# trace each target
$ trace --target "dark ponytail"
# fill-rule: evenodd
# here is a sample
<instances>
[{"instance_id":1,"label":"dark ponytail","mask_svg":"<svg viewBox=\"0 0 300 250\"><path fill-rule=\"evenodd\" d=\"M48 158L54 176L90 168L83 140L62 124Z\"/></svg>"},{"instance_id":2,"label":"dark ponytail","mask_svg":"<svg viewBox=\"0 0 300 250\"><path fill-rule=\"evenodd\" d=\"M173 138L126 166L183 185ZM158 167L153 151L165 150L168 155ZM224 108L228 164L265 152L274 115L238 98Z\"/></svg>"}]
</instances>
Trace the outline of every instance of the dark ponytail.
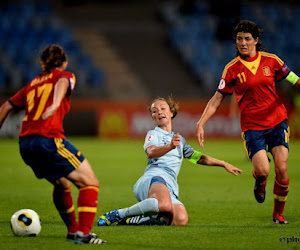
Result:
<instances>
[{"instance_id":1,"label":"dark ponytail","mask_svg":"<svg viewBox=\"0 0 300 250\"><path fill-rule=\"evenodd\" d=\"M62 66L62 65L66 60L67 62L67 58L65 53L61 47L56 45L50 45L43 50L41 54L41 60L44 64L43 74L47 74L51 73L52 70L58 67Z\"/></svg>"}]
</instances>

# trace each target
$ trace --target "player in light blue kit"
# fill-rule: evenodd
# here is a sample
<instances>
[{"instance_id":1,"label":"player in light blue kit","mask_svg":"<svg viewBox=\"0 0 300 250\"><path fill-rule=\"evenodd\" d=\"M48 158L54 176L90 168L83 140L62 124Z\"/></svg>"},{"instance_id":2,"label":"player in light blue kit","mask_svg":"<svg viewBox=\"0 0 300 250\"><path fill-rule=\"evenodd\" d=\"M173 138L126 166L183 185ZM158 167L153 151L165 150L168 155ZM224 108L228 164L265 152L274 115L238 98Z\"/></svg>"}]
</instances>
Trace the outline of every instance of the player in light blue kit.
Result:
<instances>
[{"instance_id":1,"label":"player in light blue kit","mask_svg":"<svg viewBox=\"0 0 300 250\"><path fill-rule=\"evenodd\" d=\"M180 226L186 225L188 221L188 214L183 204L178 200L179 188L177 183L177 179L184 157L195 164L224 167L228 172L236 175L243 171L228 163L218 160L194 150L185 140L182 136L177 133L172 132L172 119L177 115L178 105L169 97L168 99L160 98L155 99L149 109L152 117L157 126L154 130L149 130L146 136L144 147L148 161L148 165L143 175L135 184L133 190L135 196L139 202L128 208L116 209L101 216L98 221L98 226L108 226L115 222L121 225L141 225L168 224Z\"/></svg>"}]
</instances>

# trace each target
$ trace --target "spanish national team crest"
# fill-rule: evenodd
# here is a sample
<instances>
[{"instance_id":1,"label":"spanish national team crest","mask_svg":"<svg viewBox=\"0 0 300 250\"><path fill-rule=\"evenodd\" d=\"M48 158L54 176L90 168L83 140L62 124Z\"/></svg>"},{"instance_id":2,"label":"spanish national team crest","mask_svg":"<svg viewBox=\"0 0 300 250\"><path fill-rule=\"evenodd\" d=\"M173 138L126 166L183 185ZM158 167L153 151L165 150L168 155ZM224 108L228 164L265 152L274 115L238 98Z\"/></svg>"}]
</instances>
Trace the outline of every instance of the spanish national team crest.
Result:
<instances>
[{"instance_id":1,"label":"spanish national team crest","mask_svg":"<svg viewBox=\"0 0 300 250\"><path fill-rule=\"evenodd\" d=\"M262 68L263 72L263 75L266 76L270 76L271 75L270 70L271 69L267 66L266 66Z\"/></svg>"}]
</instances>

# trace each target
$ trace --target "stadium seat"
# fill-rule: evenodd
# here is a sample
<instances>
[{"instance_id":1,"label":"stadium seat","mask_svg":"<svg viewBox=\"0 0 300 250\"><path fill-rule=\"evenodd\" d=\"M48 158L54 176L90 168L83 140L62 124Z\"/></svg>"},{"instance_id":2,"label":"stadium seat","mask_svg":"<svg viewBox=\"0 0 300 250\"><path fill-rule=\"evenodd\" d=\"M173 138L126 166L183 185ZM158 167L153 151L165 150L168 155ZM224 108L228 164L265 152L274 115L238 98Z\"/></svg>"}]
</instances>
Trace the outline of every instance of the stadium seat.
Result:
<instances>
[{"instance_id":1,"label":"stadium seat","mask_svg":"<svg viewBox=\"0 0 300 250\"><path fill-rule=\"evenodd\" d=\"M15 89L18 83L20 88L24 83L21 81L29 82L40 70L38 62L41 49L48 45L53 43L62 46L65 50L68 56L74 60L73 65L83 64L80 72L82 81L86 81L85 86L95 87L100 86L104 83L103 72L96 67L87 55L82 52L80 46L72 36L70 29L61 22L52 12L51 4L48 2L40 2L26 1L22 2L8 1L0 2L0 47L5 51L5 55L12 63L6 64L5 67L1 63L0 68L0 86L6 84L8 88ZM72 67L77 70L79 68ZM16 76L17 72L20 76Z\"/></svg>"},{"instance_id":2,"label":"stadium seat","mask_svg":"<svg viewBox=\"0 0 300 250\"><path fill-rule=\"evenodd\" d=\"M199 0L195 2L195 9L192 14L182 14L179 10L179 2L164 2L161 6L161 10L162 18L166 23L169 30L169 37L170 45L180 56L182 60L190 69L195 76L201 79L206 79L204 84L212 85L218 82L224 67L235 55L234 41L218 41L217 36L217 17L211 14L207 2L203 3L204 2ZM299 50L300 46L298 37L300 37L300 24L295 21L300 14L300 5L294 5L270 3L266 4L257 2L253 3L249 2L241 3L241 14L243 19L253 20L264 29L261 39L268 52L276 54L292 67L295 72L300 72L300 64L295 51ZM293 39L285 39L293 33ZM206 82L211 80L211 84Z\"/></svg>"}]
</instances>

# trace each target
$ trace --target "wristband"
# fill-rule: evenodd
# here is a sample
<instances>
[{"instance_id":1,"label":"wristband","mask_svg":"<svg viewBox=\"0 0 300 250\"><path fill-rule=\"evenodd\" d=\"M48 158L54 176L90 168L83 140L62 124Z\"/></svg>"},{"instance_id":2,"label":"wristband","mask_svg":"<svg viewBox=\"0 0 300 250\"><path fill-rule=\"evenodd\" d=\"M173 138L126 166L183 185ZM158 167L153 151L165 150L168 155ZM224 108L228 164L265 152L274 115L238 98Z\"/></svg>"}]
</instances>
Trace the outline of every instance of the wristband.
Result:
<instances>
[{"instance_id":1,"label":"wristband","mask_svg":"<svg viewBox=\"0 0 300 250\"><path fill-rule=\"evenodd\" d=\"M197 164L198 160L201 158L202 154L201 152L194 150L193 154L188 158L186 159L189 161L193 163L193 164Z\"/></svg>"}]
</instances>

